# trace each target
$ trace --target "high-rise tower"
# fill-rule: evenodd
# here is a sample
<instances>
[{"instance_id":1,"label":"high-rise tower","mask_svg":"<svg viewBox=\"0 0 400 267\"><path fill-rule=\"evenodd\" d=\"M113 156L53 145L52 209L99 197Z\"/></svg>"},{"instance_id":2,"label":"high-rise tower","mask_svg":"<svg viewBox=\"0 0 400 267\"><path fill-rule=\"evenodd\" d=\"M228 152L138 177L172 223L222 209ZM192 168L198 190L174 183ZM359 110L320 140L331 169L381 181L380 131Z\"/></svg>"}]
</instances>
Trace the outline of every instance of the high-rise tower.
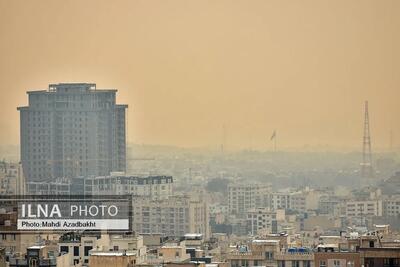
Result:
<instances>
[{"instance_id":1,"label":"high-rise tower","mask_svg":"<svg viewBox=\"0 0 400 267\"><path fill-rule=\"evenodd\" d=\"M34 91L27 92L29 97L29 105L25 107L19 107L20 117L21 159L24 173L27 181L41 181L65 177L69 178L74 177L96 175L107 175L114 171L125 171L126 165L125 111L128 105L116 105L116 90L112 89L106 90L97 90L95 84L81 83L50 84L48 90Z\"/></svg>"},{"instance_id":2,"label":"high-rise tower","mask_svg":"<svg viewBox=\"0 0 400 267\"><path fill-rule=\"evenodd\" d=\"M363 144L363 160L361 164L361 177L364 178L373 178L374 174L372 164L371 140L370 133L369 115L368 106L368 101L365 101L364 122Z\"/></svg>"}]
</instances>

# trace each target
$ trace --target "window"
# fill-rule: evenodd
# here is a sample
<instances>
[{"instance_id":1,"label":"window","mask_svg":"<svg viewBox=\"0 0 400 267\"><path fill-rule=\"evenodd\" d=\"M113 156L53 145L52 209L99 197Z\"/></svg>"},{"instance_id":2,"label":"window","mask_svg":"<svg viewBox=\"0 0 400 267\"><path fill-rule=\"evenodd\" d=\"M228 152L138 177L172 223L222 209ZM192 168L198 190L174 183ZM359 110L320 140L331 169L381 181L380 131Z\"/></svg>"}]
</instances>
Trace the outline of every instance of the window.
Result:
<instances>
[{"instance_id":1,"label":"window","mask_svg":"<svg viewBox=\"0 0 400 267\"><path fill-rule=\"evenodd\" d=\"M340 261L339 260L335 260L333 261L334 267L340 267Z\"/></svg>"},{"instance_id":2,"label":"window","mask_svg":"<svg viewBox=\"0 0 400 267\"><path fill-rule=\"evenodd\" d=\"M299 261L297 261L293 260L292 263L292 267L299 267L300 266Z\"/></svg>"},{"instance_id":3,"label":"window","mask_svg":"<svg viewBox=\"0 0 400 267\"><path fill-rule=\"evenodd\" d=\"M354 261L348 261L347 263L347 267L354 267Z\"/></svg>"},{"instance_id":4,"label":"window","mask_svg":"<svg viewBox=\"0 0 400 267\"><path fill-rule=\"evenodd\" d=\"M326 261L325 260L321 260L319 263L319 267L326 267Z\"/></svg>"},{"instance_id":5,"label":"window","mask_svg":"<svg viewBox=\"0 0 400 267\"><path fill-rule=\"evenodd\" d=\"M90 246L85 246L84 249L84 256L89 256L89 251L94 247Z\"/></svg>"},{"instance_id":6,"label":"window","mask_svg":"<svg viewBox=\"0 0 400 267\"><path fill-rule=\"evenodd\" d=\"M269 259L273 259L273 252L265 252L265 258L271 260Z\"/></svg>"},{"instance_id":7,"label":"window","mask_svg":"<svg viewBox=\"0 0 400 267\"><path fill-rule=\"evenodd\" d=\"M69 250L68 246L60 246L60 252L62 253L63 252L68 253L69 251Z\"/></svg>"},{"instance_id":8,"label":"window","mask_svg":"<svg viewBox=\"0 0 400 267\"><path fill-rule=\"evenodd\" d=\"M304 262L303 260L303 267L311 267L311 261L309 261L305 260Z\"/></svg>"},{"instance_id":9,"label":"window","mask_svg":"<svg viewBox=\"0 0 400 267\"><path fill-rule=\"evenodd\" d=\"M75 256L79 256L79 246L74 246L74 250L73 255Z\"/></svg>"}]
</instances>

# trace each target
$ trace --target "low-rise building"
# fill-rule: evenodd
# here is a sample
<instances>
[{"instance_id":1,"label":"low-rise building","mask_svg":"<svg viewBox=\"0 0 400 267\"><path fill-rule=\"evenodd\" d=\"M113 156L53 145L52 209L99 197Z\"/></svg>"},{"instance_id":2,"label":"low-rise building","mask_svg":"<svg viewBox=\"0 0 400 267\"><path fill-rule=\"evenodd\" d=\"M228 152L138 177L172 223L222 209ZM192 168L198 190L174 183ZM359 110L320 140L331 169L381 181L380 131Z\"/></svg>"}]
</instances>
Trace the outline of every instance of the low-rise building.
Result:
<instances>
[{"instance_id":1,"label":"low-rise building","mask_svg":"<svg viewBox=\"0 0 400 267\"><path fill-rule=\"evenodd\" d=\"M243 245L237 245L236 248L227 254L227 260L232 267L247 266L266 266L277 267L277 262L274 258L276 254L280 252L279 240L260 240L256 239L247 244Z\"/></svg>"}]
</instances>

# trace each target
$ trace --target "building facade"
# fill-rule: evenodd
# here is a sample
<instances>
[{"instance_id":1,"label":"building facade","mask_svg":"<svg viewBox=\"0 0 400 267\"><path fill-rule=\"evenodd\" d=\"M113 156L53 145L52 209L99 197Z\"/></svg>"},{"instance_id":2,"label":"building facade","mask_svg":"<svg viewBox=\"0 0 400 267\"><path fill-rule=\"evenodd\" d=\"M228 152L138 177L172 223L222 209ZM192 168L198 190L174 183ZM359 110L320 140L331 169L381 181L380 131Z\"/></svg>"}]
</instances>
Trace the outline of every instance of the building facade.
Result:
<instances>
[{"instance_id":1,"label":"building facade","mask_svg":"<svg viewBox=\"0 0 400 267\"><path fill-rule=\"evenodd\" d=\"M249 234L253 235L269 233L273 233L277 232L277 221L285 221L285 210L273 210L273 211L268 208L257 208L247 211L247 229Z\"/></svg>"},{"instance_id":2,"label":"building facade","mask_svg":"<svg viewBox=\"0 0 400 267\"><path fill-rule=\"evenodd\" d=\"M172 176L151 176L147 177L127 176L117 176L109 175L111 176L90 177L85 180L85 194L100 195L125 195L144 196L148 196L155 200L162 199L166 199L173 195L173 180Z\"/></svg>"},{"instance_id":3,"label":"building facade","mask_svg":"<svg viewBox=\"0 0 400 267\"><path fill-rule=\"evenodd\" d=\"M271 190L271 184L229 184L228 187L228 208L230 213L244 216L247 211L253 208L260 207L265 207L267 204L267 198L268 194Z\"/></svg>"},{"instance_id":4,"label":"building facade","mask_svg":"<svg viewBox=\"0 0 400 267\"><path fill-rule=\"evenodd\" d=\"M350 201L346 202L346 216L351 217L361 217L359 218L377 216L382 216L383 209L382 200L362 200L358 201Z\"/></svg>"},{"instance_id":5,"label":"building facade","mask_svg":"<svg viewBox=\"0 0 400 267\"><path fill-rule=\"evenodd\" d=\"M170 236L182 237L187 233L199 233L206 237L208 237L210 233L209 226L209 213L206 201L199 199L194 199L188 196L175 196L167 199L159 200L153 200L148 197L141 197L133 198L132 211L132 230L138 233L161 233Z\"/></svg>"},{"instance_id":6,"label":"building facade","mask_svg":"<svg viewBox=\"0 0 400 267\"><path fill-rule=\"evenodd\" d=\"M29 102L28 106L17 108L20 112L20 120L21 158L23 170L27 181L41 181L64 177L94 176L107 175L114 171L125 171L126 167L125 111L128 105L116 105L116 90L97 90L95 84L81 83L50 84L48 90L34 91L28 91Z\"/></svg>"}]
</instances>

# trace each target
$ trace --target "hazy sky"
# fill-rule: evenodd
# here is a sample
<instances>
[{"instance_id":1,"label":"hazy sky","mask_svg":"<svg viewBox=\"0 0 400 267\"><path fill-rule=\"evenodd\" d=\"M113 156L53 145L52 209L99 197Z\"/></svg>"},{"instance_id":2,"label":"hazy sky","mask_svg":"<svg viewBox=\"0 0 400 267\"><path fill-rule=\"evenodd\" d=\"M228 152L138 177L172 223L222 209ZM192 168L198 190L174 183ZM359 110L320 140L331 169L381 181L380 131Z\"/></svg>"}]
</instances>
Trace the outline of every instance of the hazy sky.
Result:
<instances>
[{"instance_id":1,"label":"hazy sky","mask_svg":"<svg viewBox=\"0 0 400 267\"><path fill-rule=\"evenodd\" d=\"M15 107L27 104L26 90L47 88L48 83L63 82L96 82L99 88L118 88L118 102L129 104L128 141L137 143L217 147L222 138L222 124L227 126L227 147L271 149L269 138L275 128L278 133L278 145L282 147L327 146L334 148L361 148L363 103L367 98L370 102L372 142L374 147L387 148L389 144L389 134L392 129L396 146L400 140L400 0L357 1L341 0L290 1L248 0L239 1L211 0L110 1L52 0L44 1L0 0L0 144L19 144L19 115Z\"/></svg>"}]
</instances>

